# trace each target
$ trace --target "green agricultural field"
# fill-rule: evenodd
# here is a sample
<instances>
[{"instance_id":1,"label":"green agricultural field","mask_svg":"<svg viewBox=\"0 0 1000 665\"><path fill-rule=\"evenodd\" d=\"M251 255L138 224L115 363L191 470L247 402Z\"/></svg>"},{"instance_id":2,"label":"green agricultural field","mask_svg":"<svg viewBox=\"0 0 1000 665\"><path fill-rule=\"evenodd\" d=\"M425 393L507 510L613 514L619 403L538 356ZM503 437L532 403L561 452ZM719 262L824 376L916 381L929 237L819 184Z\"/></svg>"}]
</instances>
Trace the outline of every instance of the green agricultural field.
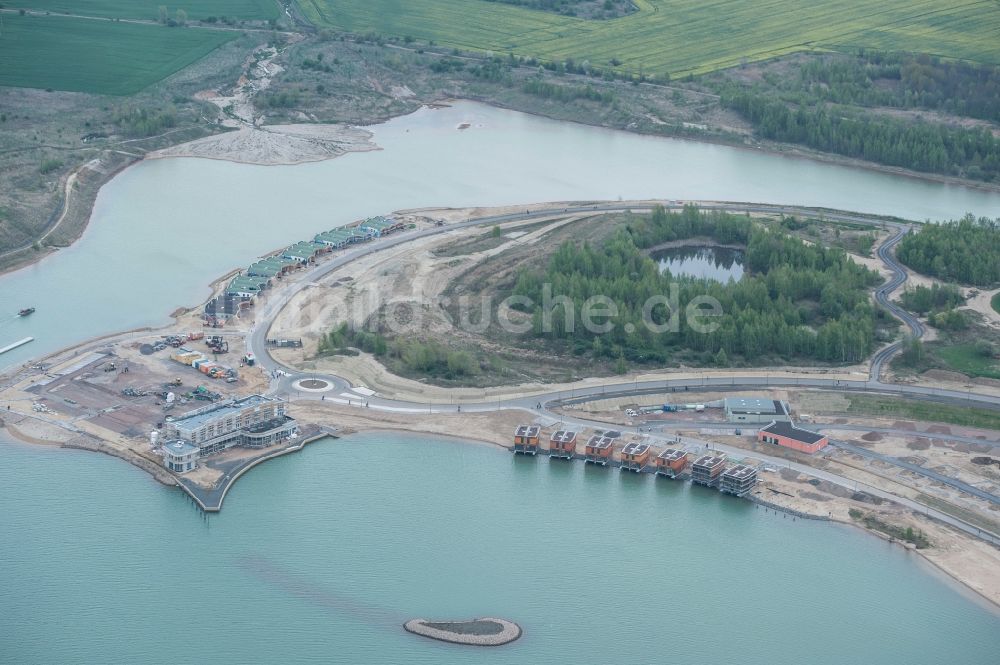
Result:
<instances>
[{"instance_id":1,"label":"green agricultural field","mask_svg":"<svg viewBox=\"0 0 1000 665\"><path fill-rule=\"evenodd\" d=\"M276 0L17 0L6 4L19 8L87 16L157 20L160 6L166 6L169 16L173 17L178 9L183 9L191 20L225 16L229 18L267 20L280 16Z\"/></svg>"},{"instance_id":2,"label":"green agricultural field","mask_svg":"<svg viewBox=\"0 0 1000 665\"><path fill-rule=\"evenodd\" d=\"M2 35L0 39L0 86L15 86L117 95L132 94L200 59L224 43L238 36L238 32L201 29L169 28L162 26L55 16L22 16L4 13Z\"/></svg>"},{"instance_id":3,"label":"green agricultural field","mask_svg":"<svg viewBox=\"0 0 1000 665\"><path fill-rule=\"evenodd\" d=\"M548 61L574 60L602 68L619 61L618 71L652 74L700 73L802 50L846 50L860 47L924 52L1000 65L1000 4L995 0L956 1L952 0L829 0L821 3L814 0L716 0L634 0L640 11L614 20L591 21L482 0L298 0L304 12L316 25L360 33L372 32L399 37L413 37L463 49L532 56Z\"/></svg>"}]
</instances>

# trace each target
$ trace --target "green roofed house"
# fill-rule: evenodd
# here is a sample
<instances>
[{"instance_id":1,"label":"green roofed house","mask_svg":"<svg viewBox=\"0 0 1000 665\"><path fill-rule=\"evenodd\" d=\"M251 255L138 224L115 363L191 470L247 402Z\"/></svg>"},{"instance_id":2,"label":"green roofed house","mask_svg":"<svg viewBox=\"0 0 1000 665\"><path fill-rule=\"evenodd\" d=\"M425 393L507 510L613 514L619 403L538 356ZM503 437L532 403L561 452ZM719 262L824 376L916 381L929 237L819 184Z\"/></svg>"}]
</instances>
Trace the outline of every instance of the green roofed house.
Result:
<instances>
[{"instance_id":1,"label":"green roofed house","mask_svg":"<svg viewBox=\"0 0 1000 665\"><path fill-rule=\"evenodd\" d=\"M403 229L403 223L387 217L380 216L367 219L357 226L372 233L373 237L379 237Z\"/></svg>"},{"instance_id":2,"label":"green roofed house","mask_svg":"<svg viewBox=\"0 0 1000 665\"><path fill-rule=\"evenodd\" d=\"M343 227L318 234L314 239L315 242L325 245L333 249L341 249L352 241L353 233Z\"/></svg>"},{"instance_id":3,"label":"green roofed house","mask_svg":"<svg viewBox=\"0 0 1000 665\"><path fill-rule=\"evenodd\" d=\"M313 259L318 255L330 251L330 248L325 244L317 242L303 241L289 247L282 253L282 257L292 260L305 263Z\"/></svg>"},{"instance_id":4,"label":"green roofed house","mask_svg":"<svg viewBox=\"0 0 1000 665\"><path fill-rule=\"evenodd\" d=\"M234 278L230 283L226 290L226 295L236 295L245 298L253 298L262 291L270 286L270 279L265 277L241 275Z\"/></svg>"}]
</instances>

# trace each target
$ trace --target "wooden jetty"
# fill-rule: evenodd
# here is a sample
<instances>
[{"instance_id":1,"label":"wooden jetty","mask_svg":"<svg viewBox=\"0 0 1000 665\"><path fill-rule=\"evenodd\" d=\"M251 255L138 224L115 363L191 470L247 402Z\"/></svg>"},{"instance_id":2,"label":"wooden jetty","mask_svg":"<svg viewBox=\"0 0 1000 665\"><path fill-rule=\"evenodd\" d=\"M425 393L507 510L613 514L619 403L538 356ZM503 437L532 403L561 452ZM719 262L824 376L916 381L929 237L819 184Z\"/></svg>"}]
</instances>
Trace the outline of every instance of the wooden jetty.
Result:
<instances>
[{"instance_id":1,"label":"wooden jetty","mask_svg":"<svg viewBox=\"0 0 1000 665\"><path fill-rule=\"evenodd\" d=\"M13 350L31 342L34 341L34 338L29 336L2 348L0 348L0 355Z\"/></svg>"}]
</instances>

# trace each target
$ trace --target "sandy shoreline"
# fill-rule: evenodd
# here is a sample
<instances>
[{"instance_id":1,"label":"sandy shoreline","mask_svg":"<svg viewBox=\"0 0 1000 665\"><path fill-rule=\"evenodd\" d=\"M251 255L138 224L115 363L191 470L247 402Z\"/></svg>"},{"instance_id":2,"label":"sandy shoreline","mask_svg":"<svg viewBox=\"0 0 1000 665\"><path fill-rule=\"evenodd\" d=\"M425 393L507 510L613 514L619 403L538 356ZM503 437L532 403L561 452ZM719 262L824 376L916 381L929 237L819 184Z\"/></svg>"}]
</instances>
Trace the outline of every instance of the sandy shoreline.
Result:
<instances>
[{"instance_id":1,"label":"sandy shoreline","mask_svg":"<svg viewBox=\"0 0 1000 665\"><path fill-rule=\"evenodd\" d=\"M172 157L193 157L253 164L291 165L332 159L348 152L382 149L368 140L350 137L350 132L363 132L370 137L371 133L361 128L341 125L308 124L294 125L258 125L252 120L220 126L220 130L240 127L237 134L245 130L266 133L286 134L289 142L310 146L304 155L288 154L277 145L269 149L259 149L259 155L243 154L233 146L240 141L225 137L234 133L225 131L203 138L154 151L145 156L154 159L164 159ZM831 155L809 152L793 146L752 145L710 137L696 138L645 133L557 118L538 112L510 107L496 101L479 99L470 96L463 99L445 99L425 104L427 108L443 107L461 101L470 101L557 121L648 136L716 145L724 145L744 150L845 166L921 180L985 191L1000 191L1000 186L935 174L928 174ZM0 276L34 264L53 252L43 251L0 270ZM299 129L276 130L273 128L310 128L319 128L319 134L330 132L331 139L294 138ZM108 183L125 168L143 162L140 160L105 175L98 188ZM93 210L92 201L86 222L68 246L74 244L89 226ZM400 115L375 119L372 124L386 123ZM70 207L68 198L64 206Z\"/></svg>"},{"instance_id":2,"label":"sandy shoreline","mask_svg":"<svg viewBox=\"0 0 1000 665\"><path fill-rule=\"evenodd\" d=\"M469 444L507 447L512 428L527 418L521 411L505 411L478 413L464 413L460 415L387 413L338 406L331 402L297 401L292 404L295 416L304 421L342 426L359 433L400 432ZM995 608L1000 608L1000 585L978 579L975 573L962 574L962 560L955 561L954 550L961 548L963 542L974 548L984 545L953 532L949 540L954 545L948 552L918 551L920 555L944 574L962 584L971 592L981 596ZM146 457L136 455L134 460L118 446L112 452L107 445L81 445L62 442L44 441L49 445L88 449L119 457L141 468L165 484L174 484L161 479ZM61 355L70 358L72 352L95 347L126 336L121 333L115 333L49 354L47 360ZM198 313L196 308L178 308L173 323L155 330L145 329L141 332L157 333L176 328L182 321L176 317L189 319ZM455 219L485 213L483 209L421 211ZM16 423L9 433L15 438L20 433L34 445L41 443L41 438L25 432ZM489 433L485 436L455 435L455 431L464 432ZM851 521L841 518L834 520L870 531ZM87 429L84 433L100 442L99 434ZM482 397L482 392L476 389L471 397ZM637 378L645 380L652 375L645 375ZM1000 572L1000 557L996 569ZM214 280L214 286L222 283ZM759 370L746 370L751 373Z\"/></svg>"},{"instance_id":3,"label":"sandy shoreline","mask_svg":"<svg viewBox=\"0 0 1000 665\"><path fill-rule=\"evenodd\" d=\"M416 446L421 438L461 445L486 446L508 450L507 431L495 425L510 425L524 420L519 413L500 418L485 418L495 427L486 427L486 423L481 423L471 431L495 433L493 438L450 434L446 430L453 430L458 423L450 422L458 416L422 416L431 422L390 425L383 422L372 422L365 417L369 414L356 407L357 415L349 418L343 412L346 407L339 407L329 404L319 408L331 411L339 425L346 423L351 431L344 436L333 440L334 445L383 433L401 434L406 433L414 435ZM1000 616L1000 589L991 589L935 559L935 549L923 550L914 549L877 531L873 531L850 519L842 519L835 515L829 519L817 509L804 515L826 519L838 525L858 530L899 547L900 555L915 554L929 574L934 574L961 594L992 612ZM14 429L7 425L7 432L22 445L45 445L101 452L123 460L146 472L163 485L173 487L177 483L171 478L165 478L123 455L101 448L22 439ZM780 505L770 504L771 509L787 512L798 512ZM316 408L320 403L308 402ZM314 410L310 410L313 416L318 415ZM502 412L489 415L499 416Z\"/></svg>"}]
</instances>

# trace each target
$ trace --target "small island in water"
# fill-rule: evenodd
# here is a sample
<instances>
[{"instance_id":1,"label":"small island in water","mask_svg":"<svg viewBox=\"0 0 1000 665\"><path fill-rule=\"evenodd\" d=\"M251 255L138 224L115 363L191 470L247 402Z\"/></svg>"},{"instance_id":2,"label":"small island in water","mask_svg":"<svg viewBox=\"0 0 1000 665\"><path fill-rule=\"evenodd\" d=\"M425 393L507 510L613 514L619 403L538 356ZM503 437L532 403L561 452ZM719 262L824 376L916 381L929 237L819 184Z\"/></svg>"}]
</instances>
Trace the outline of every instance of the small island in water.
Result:
<instances>
[{"instance_id":1,"label":"small island in water","mask_svg":"<svg viewBox=\"0 0 1000 665\"><path fill-rule=\"evenodd\" d=\"M500 646L517 640L522 634L520 626L513 622L499 618L486 617L463 621L432 621L425 619L412 619L403 624L406 631L429 638L447 642L478 646Z\"/></svg>"}]
</instances>

